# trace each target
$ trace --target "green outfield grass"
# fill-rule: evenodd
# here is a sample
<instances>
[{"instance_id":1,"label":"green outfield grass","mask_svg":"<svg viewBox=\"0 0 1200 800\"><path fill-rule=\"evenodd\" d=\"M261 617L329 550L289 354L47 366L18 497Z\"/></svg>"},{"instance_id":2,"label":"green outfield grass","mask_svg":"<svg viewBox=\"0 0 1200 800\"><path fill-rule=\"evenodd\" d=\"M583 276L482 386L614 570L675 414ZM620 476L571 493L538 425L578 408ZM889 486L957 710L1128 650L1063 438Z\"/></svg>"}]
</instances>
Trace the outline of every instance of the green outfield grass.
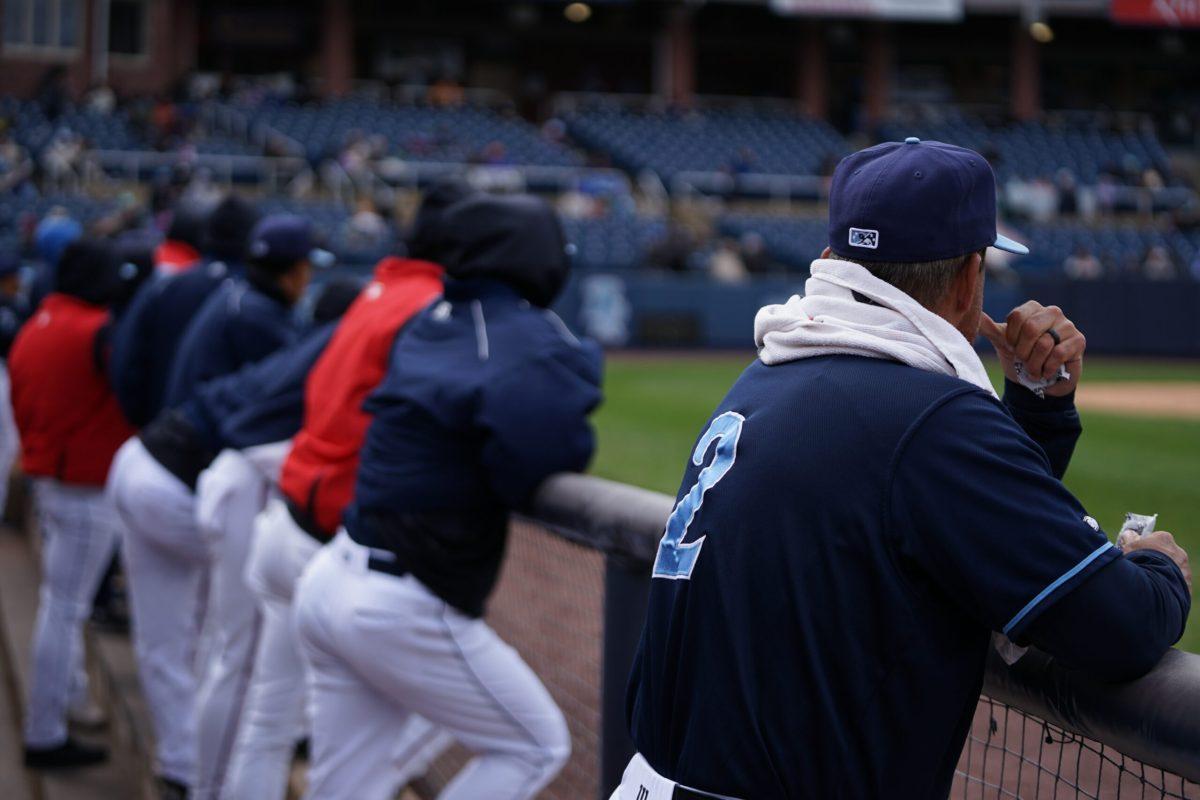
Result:
<instances>
[{"instance_id":1,"label":"green outfield grass","mask_svg":"<svg viewBox=\"0 0 1200 800\"><path fill-rule=\"evenodd\" d=\"M599 444L594 473L675 495L687 456L704 422L749 360L751 355L674 356L617 355L608 358L605 381L606 402L596 416ZM1172 531L1196 561L1200 561L1200 421L1140 418L1083 412L1084 432L1065 482L1106 529L1113 532L1126 511L1160 514L1160 527ZM1200 363L1134 362L1089 360L1084 381L1154 380L1159 381L1200 381ZM1200 653L1200 613L1194 617L1180 646Z\"/></svg>"}]
</instances>

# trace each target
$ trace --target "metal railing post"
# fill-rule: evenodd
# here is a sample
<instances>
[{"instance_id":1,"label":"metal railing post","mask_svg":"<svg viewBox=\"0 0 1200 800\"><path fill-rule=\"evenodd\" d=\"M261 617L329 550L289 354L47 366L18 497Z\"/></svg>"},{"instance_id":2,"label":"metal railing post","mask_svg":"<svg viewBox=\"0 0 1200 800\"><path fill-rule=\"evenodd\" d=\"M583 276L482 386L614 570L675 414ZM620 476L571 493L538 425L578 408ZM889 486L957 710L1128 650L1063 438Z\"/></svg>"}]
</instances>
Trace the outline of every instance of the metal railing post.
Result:
<instances>
[{"instance_id":1,"label":"metal railing post","mask_svg":"<svg viewBox=\"0 0 1200 800\"><path fill-rule=\"evenodd\" d=\"M602 729L599 798L606 800L620 782L625 767L634 753L634 747L626 726L625 701L630 670L639 642L647 607L650 585L648 565L610 553L605 560L605 579L601 708Z\"/></svg>"}]
</instances>

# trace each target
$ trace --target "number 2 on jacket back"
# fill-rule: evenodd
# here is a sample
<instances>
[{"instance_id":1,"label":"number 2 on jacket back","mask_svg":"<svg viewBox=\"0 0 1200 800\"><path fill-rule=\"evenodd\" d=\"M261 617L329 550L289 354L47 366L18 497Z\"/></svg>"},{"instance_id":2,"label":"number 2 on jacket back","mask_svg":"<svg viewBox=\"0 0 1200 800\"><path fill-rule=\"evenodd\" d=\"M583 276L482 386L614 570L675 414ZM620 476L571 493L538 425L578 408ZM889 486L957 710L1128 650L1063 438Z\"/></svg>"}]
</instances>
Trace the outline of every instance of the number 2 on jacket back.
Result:
<instances>
[{"instance_id":1,"label":"number 2 on jacket back","mask_svg":"<svg viewBox=\"0 0 1200 800\"><path fill-rule=\"evenodd\" d=\"M736 412L725 412L716 418L698 442L692 457L693 463L698 466L702 464L711 445L716 442L712 461L699 472L695 483L675 507L667 523L665 533L660 543L651 577L689 580L705 539L703 536L693 542L683 543L689 527L702 504L707 491L719 483L734 465L737 447L745 418Z\"/></svg>"}]
</instances>

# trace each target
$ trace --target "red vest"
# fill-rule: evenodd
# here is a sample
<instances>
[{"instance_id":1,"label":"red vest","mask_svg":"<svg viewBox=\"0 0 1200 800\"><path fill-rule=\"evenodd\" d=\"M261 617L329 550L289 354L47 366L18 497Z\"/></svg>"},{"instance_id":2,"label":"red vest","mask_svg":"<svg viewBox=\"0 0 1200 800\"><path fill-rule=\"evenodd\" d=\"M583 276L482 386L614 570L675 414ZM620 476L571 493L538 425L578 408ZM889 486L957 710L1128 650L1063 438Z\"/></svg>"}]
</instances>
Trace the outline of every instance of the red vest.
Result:
<instances>
[{"instance_id":1,"label":"red vest","mask_svg":"<svg viewBox=\"0 0 1200 800\"><path fill-rule=\"evenodd\" d=\"M16 336L8 361L14 415L21 439L23 471L29 475L51 477L67 483L102 486L106 480L110 464L117 448L135 432L122 414L108 380L96 363L96 339L98 331L110 319L107 310L67 295L56 293L49 294Z\"/></svg>"},{"instance_id":2,"label":"red vest","mask_svg":"<svg viewBox=\"0 0 1200 800\"><path fill-rule=\"evenodd\" d=\"M397 332L413 316L442 292L442 268L430 262L389 257L380 262L370 283L348 309L306 381L304 423L282 468L281 489L291 502L306 512L324 531L335 532L340 524L343 511L352 498L360 451L371 419L361 408L365 400L384 378Z\"/></svg>"}]
</instances>

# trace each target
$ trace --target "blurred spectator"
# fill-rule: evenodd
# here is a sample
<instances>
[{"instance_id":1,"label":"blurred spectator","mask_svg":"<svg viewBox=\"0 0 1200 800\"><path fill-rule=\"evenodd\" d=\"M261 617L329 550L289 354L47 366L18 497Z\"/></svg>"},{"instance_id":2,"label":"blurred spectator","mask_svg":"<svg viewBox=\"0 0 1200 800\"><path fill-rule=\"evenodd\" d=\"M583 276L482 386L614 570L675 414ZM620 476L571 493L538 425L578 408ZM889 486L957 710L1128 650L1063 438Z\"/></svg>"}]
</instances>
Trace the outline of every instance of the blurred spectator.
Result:
<instances>
[{"instance_id":1,"label":"blurred spectator","mask_svg":"<svg viewBox=\"0 0 1200 800\"><path fill-rule=\"evenodd\" d=\"M214 182L211 170L206 167L202 167L195 170L182 192L178 202L190 206L209 208L215 207L225 195L224 190Z\"/></svg>"},{"instance_id":2,"label":"blurred spectator","mask_svg":"<svg viewBox=\"0 0 1200 800\"><path fill-rule=\"evenodd\" d=\"M746 270L752 274L764 274L772 270L774 265L767 251L765 239L762 235L756 232L751 231L743 234L739 240L740 256ZM818 254L814 253L814 259Z\"/></svg>"},{"instance_id":3,"label":"blurred spectator","mask_svg":"<svg viewBox=\"0 0 1200 800\"><path fill-rule=\"evenodd\" d=\"M716 281L724 283L737 283L745 280L748 276L747 269L733 241L728 239L720 239L709 261L709 273Z\"/></svg>"},{"instance_id":4,"label":"blurred spectator","mask_svg":"<svg viewBox=\"0 0 1200 800\"><path fill-rule=\"evenodd\" d=\"M42 154L42 164L46 179L55 188L74 187L78 184L84 155L86 150L86 143L83 137L67 128L60 128Z\"/></svg>"},{"instance_id":5,"label":"blurred spectator","mask_svg":"<svg viewBox=\"0 0 1200 800\"><path fill-rule=\"evenodd\" d=\"M0 192L6 192L13 191L21 187L32 175L33 167L27 151L9 135L8 130L4 130L0 135Z\"/></svg>"},{"instance_id":6,"label":"blurred spectator","mask_svg":"<svg viewBox=\"0 0 1200 800\"><path fill-rule=\"evenodd\" d=\"M1148 251L1142 266L1142 272L1145 278L1156 281L1172 280L1175 276L1175 267L1165 248L1161 246L1152 246Z\"/></svg>"},{"instance_id":7,"label":"blurred spectator","mask_svg":"<svg viewBox=\"0 0 1200 800\"><path fill-rule=\"evenodd\" d=\"M653 267L681 273L689 270L691 256L696 248L695 238L689 229L675 222L669 224L663 237L651 245L647 253L647 264Z\"/></svg>"},{"instance_id":8,"label":"blurred spectator","mask_svg":"<svg viewBox=\"0 0 1200 800\"><path fill-rule=\"evenodd\" d=\"M35 100L41 108L42 112L50 122L56 122L63 112L66 106L68 93L66 68L59 64L49 68L44 74L35 93Z\"/></svg>"},{"instance_id":9,"label":"blurred spectator","mask_svg":"<svg viewBox=\"0 0 1200 800\"><path fill-rule=\"evenodd\" d=\"M84 99L84 105L87 110L93 113L104 115L112 114L116 108L116 96L112 89L106 84L97 82L89 90Z\"/></svg>"},{"instance_id":10,"label":"blurred spectator","mask_svg":"<svg viewBox=\"0 0 1200 800\"><path fill-rule=\"evenodd\" d=\"M1014 177L1005 183L1006 206L1013 216L1026 218L1041 222L1051 221L1059 212L1060 206L1059 194L1055 183L1044 177L1037 177L1027 181Z\"/></svg>"},{"instance_id":11,"label":"blurred spectator","mask_svg":"<svg viewBox=\"0 0 1200 800\"><path fill-rule=\"evenodd\" d=\"M1080 245L1073 254L1067 257L1062 265L1064 273L1073 280L1094 280L1102 278L1104 274L1104 269L1099 259L1084 245Z\"/></svg>"},{"instance_id":12,"label":"blurred spectator","mask_svg":"<svg viewBox=\"0 0 1200 800\"><path fill-rule=\"evenodd\" d=\"M427 94L429 102L436 107L448 107L461 105L464 101L465 95L463 87L456 81L448 77L440 77L430 87Z\"/></svg>"},{"instance_id":13,"label":"blurred spectator","mask_svg":"<svg viewBox=\"0 0 1200 800\"><path fill-rule=\"evenodd\" d=\"M151 127L153 146L159 150L169 149L173 141L181 132L181 117L178 108L168 95L164 94L157 98L151 111L149 119Z\"/></svg>"},{"instance_id":14,"label":"blurred spectator","mask_svg":"<svg viewBox=\"0 0 1200 800\"><path fill-rule=\"evenodd\" d=\"M1075 216L1079 210L1079 201L1075 177L1069 170L1063 169L1056 174L1056 187L1058 195L1058 215L1063 216Z\"/></svg>"},{"instance_id":15,"label":"blurred spectator","mask_svg":"<svg viewBox=\"0 0 1200 800\"><path fill-rule=\"evenodd\" d=\"M387 221L378 211L373 201L367 198L360 198L357 202L355 213L345 222L343 234L345 243L350 249L360 251L374 251L385 245L389 238L390 231Z\"/></svg>"}]
</instances>

